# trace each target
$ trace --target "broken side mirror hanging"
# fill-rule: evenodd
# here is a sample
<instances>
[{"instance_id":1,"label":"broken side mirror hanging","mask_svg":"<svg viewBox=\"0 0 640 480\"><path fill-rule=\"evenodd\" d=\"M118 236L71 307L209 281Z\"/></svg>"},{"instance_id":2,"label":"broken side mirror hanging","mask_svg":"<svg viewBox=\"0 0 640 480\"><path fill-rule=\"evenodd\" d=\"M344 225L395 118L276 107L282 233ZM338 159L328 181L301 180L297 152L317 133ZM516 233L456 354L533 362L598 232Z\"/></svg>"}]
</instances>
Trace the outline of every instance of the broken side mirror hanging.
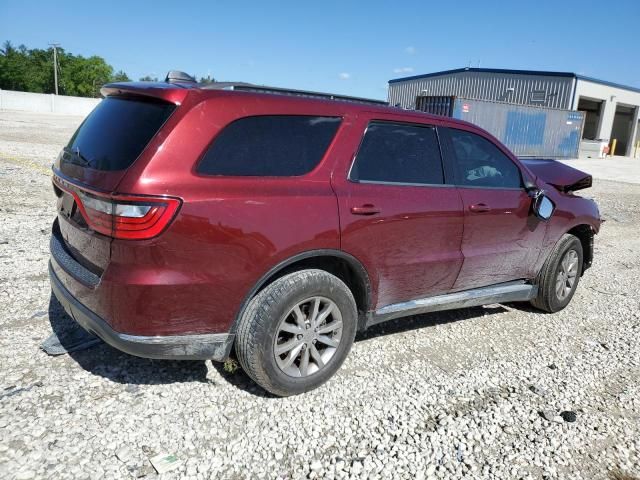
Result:
<instances>
[{"instance_id":1,"label":"broken side mirror hanging","mask_svg":"<svg viewBox=\"0 0 640 480\"><path fill-rule=\"evenodd\" d=\"M537 217L544 221L548 221L553 214L555 209L555 205L553 201L545 194L543 190L538 190L533 198L533 211Z\"/></svg>"}]
</instances>

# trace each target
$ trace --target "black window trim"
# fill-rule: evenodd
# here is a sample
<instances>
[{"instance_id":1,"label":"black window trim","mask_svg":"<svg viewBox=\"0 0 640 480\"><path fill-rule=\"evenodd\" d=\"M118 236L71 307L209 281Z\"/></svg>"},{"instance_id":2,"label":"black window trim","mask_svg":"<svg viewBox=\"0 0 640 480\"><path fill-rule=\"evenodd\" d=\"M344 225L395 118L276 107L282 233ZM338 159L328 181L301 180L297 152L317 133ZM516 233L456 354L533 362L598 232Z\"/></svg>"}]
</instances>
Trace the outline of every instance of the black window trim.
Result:
<instances>
[{"instance_id":1,"label":"black window trim","mask_svg":"<svg viewBox=\"0 0 640 480\"><path fill-rule=\"evenodd\" d=\"M441 126L440 129L443 129L442 141L446 144L446 148L442 148L443 144L441 142L442 155L443 161L447 167L445 170L445 179L449 173L450 177L446 180L452 181L451 185L461 189L476 189L495 190L518 191L526 191L523 172L520 166L498 145L485 136L477 132L454 126ZM462 184L458 182L457 169L455 163L457 160L454 153L451 138L448 130L457 130L472 134L477 135L494 145L518 170L520 178L520 187L502 187L486 186Z\"/></svg>"},{"instance_id":2,"label":"black window trim","mask_svg":"<svg viewBox=\"0 0 640 480\"><path fill-rule=\"evenodd\" d=\"M438 133L438 126L434 124L428 124L394 120L378 119L370 119L362 135L357 149L353 156L347 175L347 181L356 184L370 184L388 186L426 187L433 188L452 187L455 185L447 183L447 177L443 153ZM432 128L436 136L436 141L438 145L438 150L440 154L440 161L443 172L443 183L434 184L428 183L400 182L354 179L351 177L352 171L363 144L365 137L370 126L375 123L425 128Z\"/></svg>"},{"instance_id":3,"label":"black window trim","mask_svg":"<svg viewBox=\"0 0 640 480\"><path fill-rule=\"evenodd\" d=\"M339 135L341 130L345 124L345 115L341 114L331 115L307 113L262 113L260 114L251 114L242 116L235 118L224 125L220 129L204 148L197 161L193 164L192 171L193 175L201 178L221 180L222 179L236 180L253 179L278 179L301 178L311 175L322 165L327 156L327 154L336 141L336 139ZM229 126L236 122L247 118L266 117L275 117L273 116L286 117L318 117L339 119L340 121L335 133L321 157L315 166L309 171L300 175L234 175L214 174L204 173L199 170L200 165L210 149L220 134Z\"/></svg>"}]
</instances>

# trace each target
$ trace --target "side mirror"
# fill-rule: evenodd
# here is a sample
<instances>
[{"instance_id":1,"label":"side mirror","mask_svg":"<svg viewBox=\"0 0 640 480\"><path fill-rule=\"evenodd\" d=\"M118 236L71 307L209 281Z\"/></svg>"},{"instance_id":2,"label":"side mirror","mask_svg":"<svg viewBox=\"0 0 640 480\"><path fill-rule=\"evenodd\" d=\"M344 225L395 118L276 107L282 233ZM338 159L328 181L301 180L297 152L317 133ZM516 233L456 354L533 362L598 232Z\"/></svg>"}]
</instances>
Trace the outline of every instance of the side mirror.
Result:
<instances>
[{"instance_id":1,"label":"side mirror","mask_svg":"<svg viewBox=\"0 0 640 480\"><path fill-rule=\"evenodd\" d=\"M533 198L533 203L532 205L533 211L538 218L544 221L548 221L552 216L554 212L555 208L555 204L549 197L545 195L544 191L538 190Z\"/></svg>"}]
</instances>

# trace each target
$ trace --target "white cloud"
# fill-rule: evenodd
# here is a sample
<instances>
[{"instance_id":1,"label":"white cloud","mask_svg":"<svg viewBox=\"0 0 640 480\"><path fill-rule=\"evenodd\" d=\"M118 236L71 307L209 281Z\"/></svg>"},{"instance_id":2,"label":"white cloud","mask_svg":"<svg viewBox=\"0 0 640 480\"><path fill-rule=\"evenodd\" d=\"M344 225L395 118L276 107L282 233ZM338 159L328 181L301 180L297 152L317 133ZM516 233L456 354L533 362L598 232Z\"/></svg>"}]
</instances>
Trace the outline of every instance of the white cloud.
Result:
<instances>
[{"instance_id":1,"label":"white cloud","mask_svg":"<svg viewBox=\"0 0 640 480\"><path fill-rule=\"evenodd\" d=\"M342 80L347 80L351 78L351 76L350 74L346 72L343 72L339 74L339 78Z\"/></svg>"},{"instance_id":2,"label":"white cloud","mask_svg":"<svg viewBox=\"0 0 640 480\"><path fill-rule=\"evenodd\" d=\"M412 55L416 53L416 48L413 46L409 46L405 48L405 52L410 55Z\"/></svg>"},{"instance_id":3,"label":"white cloud","mask_svg":"<svg viewBox=\"0 0 640 480\"><path fill-rule=\"evenodd\" d=\"M413 67L399 67L401 68L396 68L392 71L395 73L410 73L414 71Z\"/></svg>"}]
</instances>

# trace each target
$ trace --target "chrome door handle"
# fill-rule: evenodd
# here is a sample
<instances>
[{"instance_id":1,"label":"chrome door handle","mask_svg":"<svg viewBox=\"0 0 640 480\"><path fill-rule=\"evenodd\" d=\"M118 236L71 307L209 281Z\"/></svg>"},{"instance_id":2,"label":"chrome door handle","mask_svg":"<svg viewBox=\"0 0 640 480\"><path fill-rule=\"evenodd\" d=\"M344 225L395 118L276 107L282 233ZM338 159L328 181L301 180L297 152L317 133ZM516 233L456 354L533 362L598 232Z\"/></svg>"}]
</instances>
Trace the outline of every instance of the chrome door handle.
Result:
<instances>
[{"instance_id":1,"label":"chrome door handle","mask_svg":"<svg viewBox=\"0 0 640 480\"><path fill-rule=\"evenodd\" d=\"M355 215L366 215L366 216L380 213L380 209L371 204L367 204L357 207L351 207L351 213Z\"/></svg>"},{"instance_id":2,"label":"chrome door handle","mask_svg":"<svg viewBox=\"0 0 640 480\"><path fill-rule=\"evenodd\" d=\"M485 213L490 211L491 209L489 206L483 203L478 203L480 204L476 204L469 206L469 210L475 213Z\"/></svg>"}]
</instances>

